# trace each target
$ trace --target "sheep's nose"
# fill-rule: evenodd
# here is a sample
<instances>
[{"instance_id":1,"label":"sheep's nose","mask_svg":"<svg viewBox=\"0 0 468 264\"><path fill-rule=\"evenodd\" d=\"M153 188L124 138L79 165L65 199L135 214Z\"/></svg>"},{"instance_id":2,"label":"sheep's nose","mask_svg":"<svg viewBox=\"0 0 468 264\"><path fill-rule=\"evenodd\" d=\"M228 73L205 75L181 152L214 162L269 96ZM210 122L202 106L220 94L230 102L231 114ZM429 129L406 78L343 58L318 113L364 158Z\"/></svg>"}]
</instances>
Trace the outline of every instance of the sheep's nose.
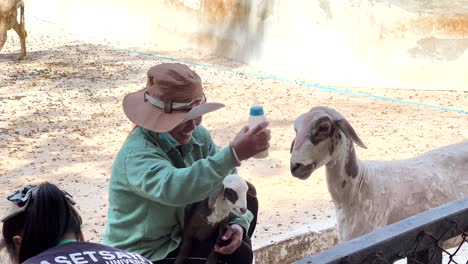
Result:
<instances>
[{"instance_id":1,"label":"sheep's nose","mask_svg":"<svg viewBox=\"0 0 468 264\"><path fill-rule=\"evenodd\" d=\"M295 177L297 177L301 179L304 179L308 177L316 167L316 162L315 164L314 162L307 165L304 165L300 163L291 163L290 168L291 174Z\"/></svg>"}]
</instances>

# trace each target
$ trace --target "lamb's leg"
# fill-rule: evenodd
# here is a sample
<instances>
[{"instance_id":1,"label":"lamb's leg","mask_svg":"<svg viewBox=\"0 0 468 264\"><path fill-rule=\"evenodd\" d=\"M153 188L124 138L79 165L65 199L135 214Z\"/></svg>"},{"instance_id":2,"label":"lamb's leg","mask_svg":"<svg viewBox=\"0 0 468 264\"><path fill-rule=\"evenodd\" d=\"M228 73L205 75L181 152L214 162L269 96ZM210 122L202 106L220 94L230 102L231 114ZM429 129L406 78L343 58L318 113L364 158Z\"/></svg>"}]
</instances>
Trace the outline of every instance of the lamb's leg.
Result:
<instances>
[{"instance_id":1,"label":"lamb's leg","mask_svg":"<svg viewBox=\"0 0 468 264\"><path fill-rule=\"evenodd\" d=\"M181 244L179 248L179 251L175 261L174 264L182 264L185 262L186 258L190 255L192 247L192 241L191 237L187 236L184 236Z\"/></svg>"},{"instance_id":2,"label":"lamb's leg","mask_svg":"<svg viewBox=\"0 0 468 264\"><path fill-rule=\"evenodd\" d=\"M218 259L218 255L217 255L218 253L216 251L212 250L207 259L206 264L216 264Z\"/></svg>"},{"instance_id":3,"label":"lamb's leg","mask_svg":"<svg viewBox=\"0 0 468 264\"><path fill-rule=\"evenodd\" d=\"M226 231L228 227L227 224L223 224L225 223L221 224L220 223L218 230L218 234L215 245L217 245L221 246L223 243L222 237ZM218 260L218 253L214 250L212 250L209 255L208 255L206 264L216 264Z\"/></svg>"}]
</instances>

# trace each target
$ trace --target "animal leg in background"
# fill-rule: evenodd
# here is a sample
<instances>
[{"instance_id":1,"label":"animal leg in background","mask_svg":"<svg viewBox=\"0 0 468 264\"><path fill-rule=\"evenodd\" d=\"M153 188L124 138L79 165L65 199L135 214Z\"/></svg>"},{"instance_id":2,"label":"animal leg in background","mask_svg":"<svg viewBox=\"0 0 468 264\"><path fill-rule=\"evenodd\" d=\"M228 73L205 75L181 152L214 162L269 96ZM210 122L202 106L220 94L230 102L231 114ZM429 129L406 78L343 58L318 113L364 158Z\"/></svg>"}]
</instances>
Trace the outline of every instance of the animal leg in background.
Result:
<instances>
[{"instance_id":1,"label":"animal leg in background","mask_svg":"<svg viewBox=\"0 0 468 264\"><path fill-rule=\"evenodd\" d=\"M19 54L18 60L23 60L26 56L26 40L27 34L25 29L24 12L24 3L25 2L21 1L17 3L17 8L21 8L20 22L18 25L17 21L13 27L13 28L19 36L21 45L21 50Z\"/></svg>"},{"instance_id":2,"label":"animal leg in background","mask_svg":"<svg viewBox=\"0 0 468 264\"><path fill-rule=\"evenodd\" d=\"M7 35L7 30L14 29L20 38L21 48L18 59L23 60L26 56L26 35L24 13L24 2L21 0L14 0L10 1L0 0L0 51L1 51L6 41ZM18 23L17 18L17 11L19 8L21 12L20 17L20 23Z\"/></svg>"},{"instance_id":3,"label":"animal leg in background","mask_svg":"<svg viewBox=\"0 0 468 264\"><path fill-rule=\"evenodd\" d=\"M7 28L1 26L3 25L0 23L0 51L1 51L6 41L7 33Z\"/></svg>"}]
</instances>

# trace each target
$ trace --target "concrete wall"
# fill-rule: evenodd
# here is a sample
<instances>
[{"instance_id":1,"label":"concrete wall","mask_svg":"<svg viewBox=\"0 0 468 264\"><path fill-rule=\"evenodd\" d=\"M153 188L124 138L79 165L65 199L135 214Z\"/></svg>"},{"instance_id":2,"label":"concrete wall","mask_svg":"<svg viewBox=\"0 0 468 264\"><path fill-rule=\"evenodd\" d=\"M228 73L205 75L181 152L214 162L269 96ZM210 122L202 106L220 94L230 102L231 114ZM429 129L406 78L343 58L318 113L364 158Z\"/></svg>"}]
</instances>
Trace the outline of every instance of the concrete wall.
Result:
<instances>
[{"instance_id":1,"label":"concrete wall","mask_svg":"<svg viewBox=\"0 0 468 264\"><path fill-rule=\"evenodd\" d=\"M262 244L254 245L255 263L258 264L266 264L279 263L288 264L303 258L322 251L338 244L338 240L335 225L335 221L325 221L319 224L306 226L292 231L286 234L272 238L268 241L264 241Z\"/></svg>"}]
</instances>

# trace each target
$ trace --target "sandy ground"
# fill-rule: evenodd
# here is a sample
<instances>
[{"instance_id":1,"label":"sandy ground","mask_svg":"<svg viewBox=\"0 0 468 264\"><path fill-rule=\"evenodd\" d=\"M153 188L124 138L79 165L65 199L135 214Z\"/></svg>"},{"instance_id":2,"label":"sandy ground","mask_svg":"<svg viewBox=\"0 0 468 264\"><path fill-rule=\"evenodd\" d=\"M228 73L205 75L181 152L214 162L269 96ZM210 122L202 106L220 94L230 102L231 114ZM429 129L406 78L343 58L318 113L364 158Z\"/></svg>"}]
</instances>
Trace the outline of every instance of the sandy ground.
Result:
<instances>
[{"instance_id":1,"label":"sandy ground","mask_svg":"<svg viewBox=\"0 0 468 264\"><path fill-rule=\"evenodd\" d=\"M108 182L113 160L131 126L122 111L121 104L124 95L142 88L145 84L146 72L148 68L165 60L142 56L125 50L117 42L85 40L78 36L71 36L52 26L35 20L28 29L28 60L17 62L18 38L11 32L0 57L0 157L0 197L6 197L9 193L22 185L44 181L53 182L74 195L85 222L83 229L88 240L99 242L106 220ZM348 119L369 149L356 149L361 159L392 159L407 158L436 147L468 139L468 115L420 106L393 102L311 88L291 83L249 76L216 68L191 65L203 79L208 100L226 103L227 107L205 117L204 124L212 133L214 140L221 146L225 146L247 122L249 107L255 95L263 102L272 132L270 155L267 159L245 161L239 169L240 174L257 186L260 203L260 212L254 243L260 243L304 225L334 218L334 211L322 169L305 181L294 179L289 172L289 148L294 137L293 124L296 117L314 106L321 105L335 108ZM345 89L468 111L468 91L429 91L346 88ZM133 49L178 59L241 71L259 73L259 70L240 63L191 50L165 51L142 45ZM8 205L6 198L0 198L0 211L4 211Z\"/></svg>"}]
</instances>

